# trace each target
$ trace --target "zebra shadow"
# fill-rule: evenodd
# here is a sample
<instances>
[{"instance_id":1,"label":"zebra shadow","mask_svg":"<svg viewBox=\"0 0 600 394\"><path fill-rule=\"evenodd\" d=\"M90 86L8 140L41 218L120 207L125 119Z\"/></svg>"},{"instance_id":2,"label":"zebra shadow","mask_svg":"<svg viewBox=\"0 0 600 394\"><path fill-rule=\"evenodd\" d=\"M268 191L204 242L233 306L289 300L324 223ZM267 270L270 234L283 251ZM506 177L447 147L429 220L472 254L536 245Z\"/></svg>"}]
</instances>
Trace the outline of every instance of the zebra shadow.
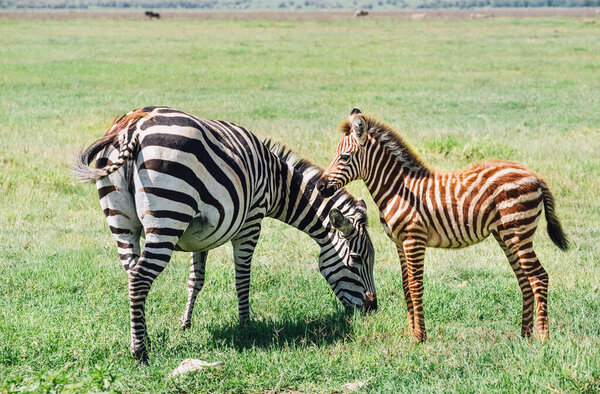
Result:
<instances>
[{"instance_id":1,"label":"zebra shadow","mask_svg":"<svg viewBox=\"0 0 600 394\"><path fill-rule=\"evenodd\" d=\"M353 331L351 312L338 311L324 316L306 318L285 316L281 318L255 320L243 325L233 322L207 327L214 342L241 350L252 348L267 348L291 346L301 347L316 346L324 346L338 341L347 339L351 340Z\"/></svg>"}]
</instances>

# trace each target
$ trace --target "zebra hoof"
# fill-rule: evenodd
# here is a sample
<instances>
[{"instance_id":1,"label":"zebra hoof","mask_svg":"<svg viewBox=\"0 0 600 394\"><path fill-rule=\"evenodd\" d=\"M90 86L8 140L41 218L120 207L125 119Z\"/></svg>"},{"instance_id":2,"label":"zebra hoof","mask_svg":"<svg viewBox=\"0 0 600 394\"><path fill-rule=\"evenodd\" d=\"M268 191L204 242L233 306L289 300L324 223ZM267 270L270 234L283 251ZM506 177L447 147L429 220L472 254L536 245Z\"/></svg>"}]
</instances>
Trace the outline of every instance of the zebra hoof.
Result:
<instances>
[{"instance_id":1,"label":"zebra hoof","mask_svg":"<svg viewBox=\"0 0 600 394\"><path fill-rule=\"evenodd\" d=\"M182 321L181 326L181 330L183 331L187 330L191 328L191 321Z\"/></svg>"},{"instance_id":2,"label":"zebra hoof","mask_svg":"<svg viewBox=\"0 0 600 394\"><path fill-rule=\"evenodd\" d=\"M530 326L523 328L522 329L521 336L526 339L530 339L532 337L533 331L532 327L528 327Z\"/></svg>"},{"instance_id":3,"label":"zebra hoof","mask_svg":"<svg viewBox=\"0 0 600 394\"><path fill-rule=\"evenodd\" d=\"M149 361L148 353L145 346L141 347L139 347L131 350L131 353L134 359L136 359L139 363L143 365L148 365Z\"/></svg>"},{"instance_id":4,"label":"zebra hoof","mask_svg":"<svg viewBox=\"0 0 600 394\"><path fill-rule=\"evenodd\" d=\"M151 347L151 342L148 336L146 336L143 341L132 344L130 350L133 358L137 360L142 364L148 364L149 359L148 355L148 351Z\"/></svg>"},{"instance_id":5,"label":"zebra hoof","mask_svg":"<svg viewBox=\"0 0 600 394\"><path fill-rule=\"evenodd\" d=\"M243 317L245 318L240 318L239 323L239 328L244 329L248 329L250 326L250 321L249 317Z\"/></svg>"}]
</instances>

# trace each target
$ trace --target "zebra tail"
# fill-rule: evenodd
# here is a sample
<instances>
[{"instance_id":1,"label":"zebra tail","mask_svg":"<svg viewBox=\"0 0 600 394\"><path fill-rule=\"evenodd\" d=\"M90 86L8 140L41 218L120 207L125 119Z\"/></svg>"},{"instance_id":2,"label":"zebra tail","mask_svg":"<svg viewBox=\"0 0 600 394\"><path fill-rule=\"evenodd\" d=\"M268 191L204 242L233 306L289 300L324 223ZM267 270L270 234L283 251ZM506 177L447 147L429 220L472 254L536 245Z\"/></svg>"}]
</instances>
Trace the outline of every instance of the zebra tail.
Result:
<instances>
[{"instance_id":1,"label":"zebra tail","mask_svg":"<svg viewBox=\"0 0 600 394\"><path fill-rule=\"evenodd\" d=\"M569 241L563 230L563 229L556 215L554 207L554 197L546 184L542 182L543 199L547 224L547 230L550 238L555 245L562 250L565 251L569 249Z\"/></svg>"},{"instance_id":2,"label":"zebra tail","mask_svg":"<svg viewBox=\"0 0 600 394\"><path fill-rule=\"evenodd\" d=\"M130 141L123 141L127 136L127 132L122 132L118 134L108 134L92 143L88 148L79 152L76 157L72 172L79 181L84 182L93 182L118 170L128 159L132 157L138 142L139 135L136 131L132 135ZM118 159L110 165L100 168L94 168L90 166L91 161L95 158L98 153L108 145L112 144L114 140L118 135L120 146Z\"/></svg>"}]
</instances>

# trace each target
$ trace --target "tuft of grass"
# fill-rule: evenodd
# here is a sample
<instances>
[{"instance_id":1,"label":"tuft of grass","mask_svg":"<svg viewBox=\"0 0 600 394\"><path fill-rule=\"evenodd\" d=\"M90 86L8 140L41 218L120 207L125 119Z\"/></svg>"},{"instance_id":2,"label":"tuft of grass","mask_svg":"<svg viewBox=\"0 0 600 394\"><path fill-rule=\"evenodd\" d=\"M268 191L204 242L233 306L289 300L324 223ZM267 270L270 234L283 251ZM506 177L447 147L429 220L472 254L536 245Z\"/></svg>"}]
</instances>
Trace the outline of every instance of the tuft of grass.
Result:
<instances>
[{"instance_id":1,"label":"tuft of grass","mask_svg":"<svg viewBox=\"0 0 600 394\"><path fill-rule=\"evenodd\" d=\"M366 391L600 391L600 260L600 155L600 82L596 58L600 50L597 27L566 18L471 21L428 20L418 23L387 20L274 22L270 21L166 20L155 23L133 20L102 19L29 21L0 19L0 296L0 391L183 391L187 392L252 391L344 391L346 382L367 381ZM253 261L250 326L238 327L232 255L228 245L209 252L206 284L199 297L191 330L181 333L178 322L186 299L187 256L179 253L154 283L147 302L148 327L153 343L150 366L141 367L129 357L127 281L92 185L77 184L69 171L76 150L102 134L115 116L144 105L169 105L202 117L232 120L261 136L279 139L324 167L329 161L339 137L334 128L354 106L393 125L433 167L450 170L463 167L474 161L495 158L518 161L545 176L556 198L557 212L574 246L563 254L547 238L542 220L535 251L550 275L549 308L551 339L544 343L520 339L521 292L503 254L493 239L460 251L427 250L424 303L429 341L416 345L409 334L396 251L378 224L378 214L363 185L353 184L349 189L369 202L370 230L377 253L375 276L380 310L370 315L346 315L316 268L318 248L308 237L280 223L267 220ZM224 368L202 371L176 380L166 377L185 357L224 362Z\"/></svg>"}]
</instances>

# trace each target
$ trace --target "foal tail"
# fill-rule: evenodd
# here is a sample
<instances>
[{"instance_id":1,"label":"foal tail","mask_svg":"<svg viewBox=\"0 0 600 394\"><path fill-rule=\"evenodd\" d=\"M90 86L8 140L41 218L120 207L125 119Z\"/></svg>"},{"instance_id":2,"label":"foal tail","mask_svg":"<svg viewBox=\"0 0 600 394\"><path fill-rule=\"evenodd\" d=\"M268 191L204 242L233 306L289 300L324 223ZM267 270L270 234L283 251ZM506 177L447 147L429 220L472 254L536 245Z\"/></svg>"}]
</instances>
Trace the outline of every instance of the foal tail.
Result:
<instances>
[{"instance_id":1,"label":"foal tail","mask_svg":"<svg viewBox=\"0 0 600 394\"><path fill-rule=\"evenodd\" d=\"M139 131L134 127L137 121L148 114L140 110L134 110L115 121L104 136L94 142L86 149L78 153L72 170L74 175L82 182L91 182L108 175L118 170L126 161L132 157L139 140ZM89 167L91 162L102 149L109 145L113 144L116 139L119 143L119 152L118 159L114 162L106 166L98 168Z\"/></svg>"},{"instance_id":2,"label":"foal tail","mask_svg":"<svg viewBox=\"0 0 600 394\"><path fill-rule=\"evenodd\" d=\"M547 224L547 230L550 238L555 245L562 250L565 251L569 249L569 241L563 230L563 229L556 215L554 207L554 199L553 195L543 180L541 183L545 213Z\"/></svg>"}]
</instances>

